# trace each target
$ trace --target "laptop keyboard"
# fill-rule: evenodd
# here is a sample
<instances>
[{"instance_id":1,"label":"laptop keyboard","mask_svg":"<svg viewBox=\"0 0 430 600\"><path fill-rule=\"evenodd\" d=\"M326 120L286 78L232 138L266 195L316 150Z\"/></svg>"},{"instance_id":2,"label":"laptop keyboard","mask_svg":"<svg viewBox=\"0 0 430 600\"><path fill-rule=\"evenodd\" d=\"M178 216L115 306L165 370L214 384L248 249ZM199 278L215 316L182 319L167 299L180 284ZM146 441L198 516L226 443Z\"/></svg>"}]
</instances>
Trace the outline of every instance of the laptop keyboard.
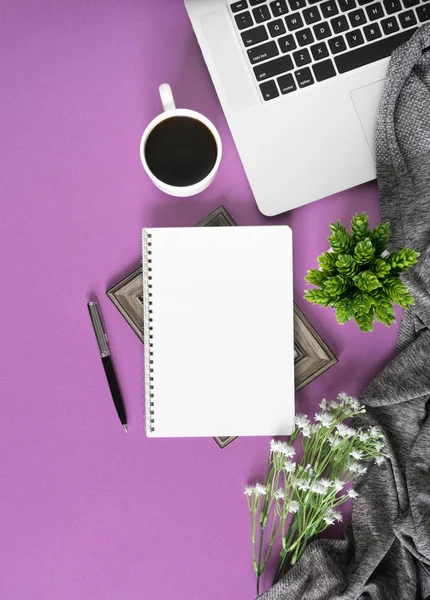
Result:
<instances>
[{"instance_id":1,"label":"laptop keyboard","mask_svg":"<svg viewBox=\"0 0 430 600\"><path fill-rule=\"evenodd\" d=\"M430 20L430 0L296 0L240 0L230 4L230 9L263 98L266 101L285 95L387 57L400 45L408 40L421 24Z\"/></svg>"}]
</instances>

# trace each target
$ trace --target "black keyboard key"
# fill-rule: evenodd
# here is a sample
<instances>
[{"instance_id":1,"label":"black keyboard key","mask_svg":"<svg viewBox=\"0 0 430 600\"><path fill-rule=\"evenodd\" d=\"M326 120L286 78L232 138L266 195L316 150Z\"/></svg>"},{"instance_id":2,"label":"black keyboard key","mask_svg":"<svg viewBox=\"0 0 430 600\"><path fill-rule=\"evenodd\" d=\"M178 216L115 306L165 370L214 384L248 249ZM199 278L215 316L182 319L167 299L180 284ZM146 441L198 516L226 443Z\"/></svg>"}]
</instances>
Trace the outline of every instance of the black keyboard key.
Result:
<instances>
[{"instance_id":1,"label":"black keyboard key","mask_svg":"<svg viewBox=\"0 0 430 600\"><path fill-rule=\"evenodd\" d=\"M306 0L288 0L288 3L292 11L296 11L301 9L305 7L306 5Z\"/></svg>"},{"instance_id":2,"label":"black keyboard key","mask_svg":"<svg viewBox=\"0 0 430 600\"><path fill-rule=\"evenodd\" d=\"M332 60L325 60L325 61L314 64L312 67L315 77L318 82L323 81L332 77L336 76L336 71L333 64Z\"/></svg>"},{"instance_id":3,"label":"black keyboard key","mask_svg":"<svg viewBox=\"0 0 430 600\"><path fill-rule=\"evenodd\" d=\"M312 53L314 60L318 61L323 59L329 56L329 52L327 46L325 42L321 42L311 46L311 48L310 49Z\"/></svg>"},{"instance_id":4,"label":"black keyboard key","mask_svg":"<svg viewBox=\"0 0 430 600\"><path fill-rule=\"evenodd\" d=\"M256 5L264 3L267 0L249 0L250 5L252 6L256 6Z\"/></svg>"},{"instance_id":5,"label":"black keyboard key","mask_svg":"<svg viewBox=\"0 0 430 600\"><path fill-rule=\"evenodd\" d=\"M308 28L300 31L296 33L296 36L298 44L301 47L308 45L314 42L314 38L312 32L310 28Z\"/></svg>"},{"instance_id":6,"label":"black keyboard key","mask_svg":"<svg viewBox=\"0 0 430 600\"><path fill-rule=\"evenodd\" d=\"M230 5L230 8L233 13L235 13L243 10L247 8L248 6L246 0L242 0L242 1L235 2Z\"/></svg>"},{"instance_id":7,"label":"black keyboard key","mask_svg":"<svg viewBox=\"0 0 430 600\"><path fill-rule=\"evenodd\" d=\"M403 0L403 4L405 8L411 8L420 4L420 1L418 0Z\"/></svg>"},{"instance_id":8,"label":"black keyboard key","mask_svg":"<svg viewBox=\"0 0 430 600\"><path fill-rule=\"evenodd\" d=\"M400 11L402 8L400 1L401 0L384 0L384 6L387 14L390 15Z\"/></svg>"},{"instance_id":9,"label":"black keyboard key","mask_svg":"<svg viewBox=\"0 0 430 600\"><path fill-rule=\"evenodd\" d=\"M344 40L342 36L338 36L328 40L328 43L332 54L336 54L345 50L346 50L346 45Z\"/></svg>"},{"instance_id":10,"label":"black keyboard key","mask_svg":"<svg viewBox=\"0 0 430 600\"><path fill-rule=\"evenodd\" d=\"M329 1L322 3L320 6L323 17L327 19L333 17L339 13L339 11L336 2L333 0L329 0Z\"/></svg>"},{"instance_id":11,"label":"black keyboard key","mask_svg":"<svg viewBox=\"0 0 430 600\"><path fill-rule=\"evenodd\" d=\"M284 14L288 13L288 8L286 2L286 0L278 0L270 3L270 7L273 15L275 18Z\"/></svg>"},{"instance_id":12,"label":"black keyboard key","mask_svg":"<svg viewBox=\"0 0 430 600\"><path fill-rule=\"evenodd\" d=\"M293 36L293 35L290 34L286 36L278 39L278 43L281 51L283 53L289 52L295 49L296 49L297 45Z\"/></svg>"},{"instance_id":13,"label":"black keyboard key","mask_svg":"<svg viewBox=\"0 0 430 600\"><path fill-rule=\"evenodd\" d=\"M417 11L418 18L420 22L425 22L429 20L430 20L430 5L426 4L422 6L421 6L416 9Z\"/></svg>"},{"instance_id":14,"label":"black keyboard key","mask_svg":"<svg viewBox=\"0 0 430 600\"><path fill-rule=\"evenodd\" d=\"M279 92L277 88L276 83L272 80L263 83L259 86L264 100L266 101L279 97Z\"/></svg>"},{"instance_id":15,"label":"black keyboard key","mask_svg":"<svg viewBox=\"0 0 430 600\"><path fill-rule=\"evenodd\" d=\"M367 22L366 16L362 8L357 10L353 12L350 12L348 16L352 27L359 27L363 25Z\"/></svg>"},{"instance_id":16,"label":"black keyboard key","mask_svg":"<svg viewBox=\"0 0 430 600\"><path fill-rule=\"evenodd\" d=\"M378 20L384 16L384 11L381 3L377 2L379 3L374 3L370 5L366 6L366 9L367 15L370 21Z\"/></svg>"},{"instance_id":17,"label":"black keyboard key","mask_svg":"<svg viewBox=\"0 0 430 600\"><path fill-rule=\"evenodd\" d=\"M293 69L293 63L291 58L289 55L285 55L270 61L254 67L254 72L256 77L258 81L261 81L289 71Z\"/></svg>"},{"instance_id":18,"label":"black keyboard key","mask_svg":"<svg viewBox=\"0 0 430 600\"><path fill-rule=\"evenodd\" d=\"M381 21L381 25L385 35L389 35L396 32L400 30L398 23L398 22L395 16L392 16Z\"/></svg>"},{"instance_id":19,"label":"black keyboard key","mask_svg":"<svg viewBox=\"0 0 430 600\"><path fill-rule=\"evenodd\" d=\"M342 12L346 12L355 8L356 8L356 1L354 0L338 0L339 7Z\"/></svg>"},{"instance_id":20,"label":"black keyboard key","mask_svg":"<svg viewBox=\"0 0 430 600\"><path fill-rule=\"evenodd\" d=\"M295 72L296 79L300 88L303 88L313 84L314 80L311 72L308 66L304 68Z\"/></svg>"},{"instance_id":21,"label":"black keyboard key","mask_svg":"<svg viewBox=\"0 0 430 600\"><path fill-rule=\"evenodd\" d=\"M251 26L254 24L250 12L247 11L236 15L234 16L237 26L239 30L242 30Z\"/></svg>"},{"instance_id":22,"label":"black keyboard key","mask_svg":"<svg viewBox=\"0 0 430 600\"><path fill-rule=\"evenodd\" d=\"M271 17L269 9L267 6L262 6L253 9L252 12L254 16L255 22L259 24L270 19Z\"/></svg>"},{"instance_id":23,"label":"black keyboard key","mask_svg":"<svg viewBox=\"0 0 430 600\"><path fill-rule=\"evenodd\" d=\"M321 15L319 10L317 6L315 6L307 9L303 11L303 16L307 25L316 23L321 20Z\"/></svg>"},{"instance_id":24,"label":"black keyboard key","mask_svg":"<svg viewBox=\"0 0 430 600\"><path fill-rule=\"evenodd\" d=\"M269 36L268 35L265 27L262 25L242 33L241 35L243 42L246 47L268 40Z\"/></svg>"},{"instance_id":25,"label":"black keyboard key","mask_svg":"<svg viewBox=\"0 0 430 600\"><path fill-rule=\"evenodd\" d=\"M309 64L311 61L311 57L307 49L305 47L304 49L293 52L293 57L297 67L300 67Z\"/></svg>"},{"instance_id":26,"label":"black keyboard key","mask_svg":"<svg viewBox=\"0 0 430 600\"><path fill-rule=\"evenodd\" d=\"M358 31L352 31L347 33L345 37L347 41L350 48L353 48L363 44L364 43L364 39L362 34L360 30L356 30Z\"/></svg>"},{"instance_id":27,"label":"black keyboard key","mask_svg":"<svg viewBox=\"0 0 430 600\"><path fill-rule=\"evenodd\" d=\"M247 52L251 64L256 64L267 59L272 58L278 55L279 53L276 43L273 41L271 41L247 50Z\"/></svg>"},{"instance_id":28,"label":"black keyboard key","mask_svg":"<svg viewBox=\"0 0 430 600\"><path fill-rule=\"evenodd\" d=\"M358 0L358 4L361 6L368 4L374 1L375 0Z\"/></svg>"},{"instance_id":29,"label":"black keyboard key","mask_svg":"<svg viewBox=\"0 0 430 600\"><path fill-rule=\"evenodd\" d=\"M344 73L387 57L398 47L405 42L410 39L415 30L411 28L396 35L387 37L373 44L366 44L359 48L350 51L334 58L339 73Z\"/></svg>"},{"instance_id":30,"label":"black keyboard key","mask_svg":"<svg viewBox=\"0 0 430 600\"><path fill-rule=\"evenodd\" d=\"M334 33L337 34L341 33L349 29L348 21L347 21L346 17L342 15L335 18L330 21Z\"/></svg>"},{"instance_id":31,"label":"black keyboard key","mask_svg":"<svg viewBox=\"0 0 430 600\"><path fill-rule=\"evenodd\" d=\"M270 22L267 26L271 37L276 37L278 36L286 33L286 29L284 24L282 20L281 19L277 19L277 20Z\"/></svg>"},{"instance_id":32,"label":"black keyboard key","mask_svg":"<svg viewBox=\"0 0 430 600\"><path fill-rule=\"evenodd\" d=\"M399 15L399 20L402 27L404 29L414 26L418 23L417 22L414 12L411 10L406 12Z\"/></svg>"},{"instance_id":33,"label":"black keyboard key","mask_svg":"<svg viewBox=\"0 0 430 600\"><path fill-rule=\"evenodd\" d=\"M287 74L278 78L277 81L282 94L287 94L292 92L296 90L297 88L296 84L292 75L291 74Z\"/></svg>"},{"instance_id":34,"label":"black keyboard key","mask_svg":"<svg viewBox=\"0 0 430 600\"><path fill-rule=\"evenodd\" d=\"M374 23L363 28L363 31L367 40L370 42L382 37L382 33L380 28L378 24Z\"/></svg>"},{"instance_id":35,"label":"black keyboard key","mask_svg":"<svg viewBox=\"0 0 430 600\"><path fill-rule=\"evenodd\" d=\"M323 22L319 24L314 26L313 29L315 35L318 40L321 40L331 36L331 31L330 26L328 22Z\"/></svg>"},{"instance_id":36,"label":"black keyboard key","mask_svg":"<svg viewBox=\"0 0 430 600\"><path fill-rule=\"evenodd\" d=\"M299 13L295 13L284 18L289 31L293 31L302 27L303 27L303 21L300 14Z\"/></svg>"}]
</instances>

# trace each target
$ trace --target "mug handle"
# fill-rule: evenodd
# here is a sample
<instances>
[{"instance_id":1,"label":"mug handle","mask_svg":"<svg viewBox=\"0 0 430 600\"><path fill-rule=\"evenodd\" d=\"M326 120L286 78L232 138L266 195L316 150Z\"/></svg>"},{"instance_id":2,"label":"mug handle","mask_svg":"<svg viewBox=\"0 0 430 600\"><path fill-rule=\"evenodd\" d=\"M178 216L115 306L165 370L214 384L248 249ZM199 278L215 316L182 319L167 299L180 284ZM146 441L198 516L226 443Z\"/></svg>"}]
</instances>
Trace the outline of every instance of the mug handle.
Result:
<instances>
[{"instance_id":1,"label":"mug handle","mask_svg":"<svg viewBox=\"0 0 430 600\"><path fill-rule=\"evenodd\" d=\"M164 83L159 86L159 92L162 105L165 112L175 110L175 105L170 84Z\"/></svg>"}]
</instances>

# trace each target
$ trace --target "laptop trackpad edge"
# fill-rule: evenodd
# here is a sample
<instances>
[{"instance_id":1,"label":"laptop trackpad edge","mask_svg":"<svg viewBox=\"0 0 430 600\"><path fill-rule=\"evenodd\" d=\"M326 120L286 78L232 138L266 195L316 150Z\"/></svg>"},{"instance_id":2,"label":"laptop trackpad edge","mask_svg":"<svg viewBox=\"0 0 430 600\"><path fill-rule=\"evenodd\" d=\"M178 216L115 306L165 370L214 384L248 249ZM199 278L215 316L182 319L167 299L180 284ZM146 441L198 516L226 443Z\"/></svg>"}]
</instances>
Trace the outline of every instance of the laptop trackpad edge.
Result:
<instances>
[{"instance_id":1,"label":"laptop trackpad edge","mask_svg":"<svg viewBox=\"0 0 430 600\"><path fill-rule=\"evenodd\" d=\"M384 87L385 79L380 80L354 90L350 94L354 106L372 155L375 160L375 134L378 110Z\"/></svg>"}]
</instances>

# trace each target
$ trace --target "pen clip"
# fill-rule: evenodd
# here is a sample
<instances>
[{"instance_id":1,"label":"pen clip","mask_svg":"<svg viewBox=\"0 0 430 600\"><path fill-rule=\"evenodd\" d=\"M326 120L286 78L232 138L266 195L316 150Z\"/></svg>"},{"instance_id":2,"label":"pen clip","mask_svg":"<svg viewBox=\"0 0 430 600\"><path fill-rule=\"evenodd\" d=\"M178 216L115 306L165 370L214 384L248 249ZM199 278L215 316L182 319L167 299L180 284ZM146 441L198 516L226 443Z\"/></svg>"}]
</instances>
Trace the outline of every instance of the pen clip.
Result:
<instances>
[{"instance_id":1,"label":"pen clip","mask_svg":"<svg viewBox=\"0 0 430 600\"><path fill-rule=\"evenodd\" d=\"M106 331L102 317L99 309L97 303L93 302L89 302L88 307L90 315L97 341L101 356L101 357L105 357L110 355L108 344L108 339Z\"/></svg>"}]
</instances>

